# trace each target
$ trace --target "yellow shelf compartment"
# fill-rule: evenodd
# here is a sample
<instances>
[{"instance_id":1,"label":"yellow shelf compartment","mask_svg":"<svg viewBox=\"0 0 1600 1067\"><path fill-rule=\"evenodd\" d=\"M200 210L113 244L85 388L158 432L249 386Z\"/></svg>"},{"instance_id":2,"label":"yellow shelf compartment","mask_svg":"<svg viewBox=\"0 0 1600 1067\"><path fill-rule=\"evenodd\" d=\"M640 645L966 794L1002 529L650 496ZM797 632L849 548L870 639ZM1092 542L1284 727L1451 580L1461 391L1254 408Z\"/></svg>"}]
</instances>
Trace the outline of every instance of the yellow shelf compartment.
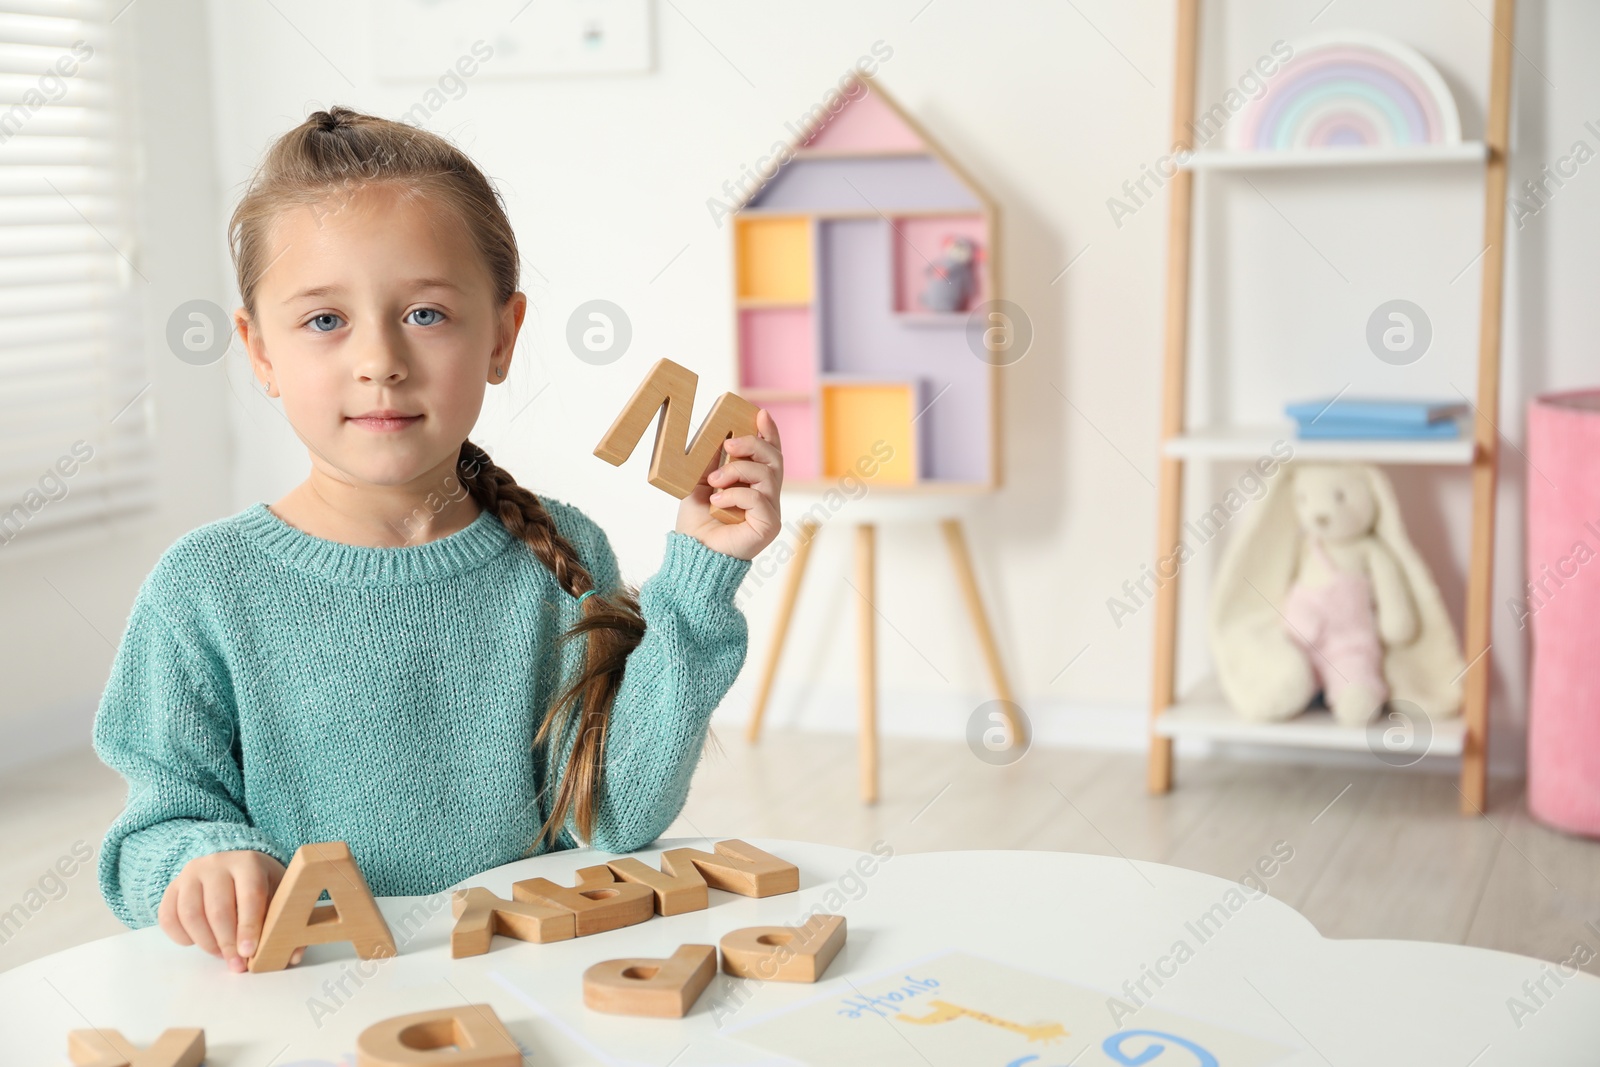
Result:
<instances>
[{"instance_id":1,"label":"yellow shelf compartment","mask_svg":"<svg viewBox=\"0 0 1600 1067\"><path fill-rule=\"evenodd\" d=\"M825 381L821 384L821 427L822 477L835 479L855 470L857 462L867 456L878 464L873 483L910 485L918 482L919 460L914 422L917 385L912 380L871 380ZM892 454L884 460L880 440L892 450Z\"/></svg>"},{"instance_id":2,"label":"yellow shelf compartment","mask_svg":"<svg viewBox=\"0 0 1600 1067\"><path fill-rule=\"evenodd\" d=\"M788 216L742 217L736 219L737 297L741 307L797 306L810 303L813 291L813 221L808 215Z\"/></svg>"}]
</instances>

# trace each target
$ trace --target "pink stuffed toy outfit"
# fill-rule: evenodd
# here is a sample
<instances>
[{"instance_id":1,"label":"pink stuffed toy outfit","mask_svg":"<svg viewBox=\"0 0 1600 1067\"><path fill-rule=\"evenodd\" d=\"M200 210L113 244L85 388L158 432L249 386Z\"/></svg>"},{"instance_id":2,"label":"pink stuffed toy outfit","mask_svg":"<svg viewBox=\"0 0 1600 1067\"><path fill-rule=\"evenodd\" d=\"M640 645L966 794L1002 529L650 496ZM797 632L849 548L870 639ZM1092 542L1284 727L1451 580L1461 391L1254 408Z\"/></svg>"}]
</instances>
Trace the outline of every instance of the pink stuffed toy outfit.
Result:
<instances>
[{"instance_id":1,"label":"pink stuffed toy outfit","mask_svg":"<svg viewBox=\"0 0 1600 1067\"><path fill-rule=\"evenodd\" d=\"M1329 706L1337 704L1342 693L1351 686L1361 686L1380 704L1389 696L1382 670L1384 652L1378 629L1371 582L1365 574L1342 570L1329 558L1320 540L1312 539L1311 546L1332 577L1320 586L1297 581L1290 589L1283 609L1289 636L1308 653L1309 660Z\"/></svg>"}]
</instances>

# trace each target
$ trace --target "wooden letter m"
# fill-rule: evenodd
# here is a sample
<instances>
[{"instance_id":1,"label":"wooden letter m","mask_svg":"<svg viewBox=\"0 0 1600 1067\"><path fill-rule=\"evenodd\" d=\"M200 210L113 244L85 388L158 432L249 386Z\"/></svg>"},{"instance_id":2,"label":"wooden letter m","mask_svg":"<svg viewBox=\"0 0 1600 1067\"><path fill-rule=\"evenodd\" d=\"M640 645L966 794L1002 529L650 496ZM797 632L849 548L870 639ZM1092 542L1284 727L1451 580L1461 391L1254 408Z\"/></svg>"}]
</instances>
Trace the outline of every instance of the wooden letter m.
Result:
<instances>
[{"instance_id":1,"label":"wooden letter m","mask_svg":"<svg viewBox=\"0 0 1600 1067\"><path fill-rule=\"evenodd\" d=\"M594 450L595 455L618 467L629 458L649 423L665 405L665 412L658 421L648 482L680 499L689 496L721 453L723 442L731 436L755 433L756 405L728 391L717 398L687 449L689 423L698 379L694 372L665 358L657 361ZM710 515L727 524L743 521L742 509L711 507Z\"/></svg>"}]
</instances>

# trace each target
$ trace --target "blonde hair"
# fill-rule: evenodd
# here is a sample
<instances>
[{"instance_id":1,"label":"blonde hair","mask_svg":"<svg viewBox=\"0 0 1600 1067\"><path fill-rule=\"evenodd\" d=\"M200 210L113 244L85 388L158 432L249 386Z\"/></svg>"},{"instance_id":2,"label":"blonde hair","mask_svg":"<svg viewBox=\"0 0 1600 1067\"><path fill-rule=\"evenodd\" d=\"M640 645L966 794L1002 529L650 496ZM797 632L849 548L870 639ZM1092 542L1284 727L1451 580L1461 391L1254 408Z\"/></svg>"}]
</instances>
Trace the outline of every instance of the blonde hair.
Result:
<instances>
[{"instance_id":1,"label":"blonde hair","mask_svg":"<svg viewBox=\"0 0 1600 1067\"><path fill-rule=\"evenodd\" d=\"M473 240L494 283L497 308L518 291L520 262L515 237L497 192L476 165L449 141L416 127L336 106L313 114L270 146L229 222L229 242L242 304L253 320L260 277L269 266L274 226L284 209L302 204L313 211L336 195L348 197L367 185L391 185L409 197L426 198L456 213ZM532 854L548 836L553 844L571 812L581 838L592 839L599 801L607 726L628 654L639 645L646 630L635 589L624 585L614 590L598 590L581 601L579 622L558 638L558 644L587 635L584 669L553 701L531 743L554 753L577 708L577 734L549 815L525 854ZM575 598L594 589L594 580L537 496L519 484L478 445L464 440L456 465L463 484L485 510L491 512L551 571L560 587Z\"/></svg>"}]
</instances>

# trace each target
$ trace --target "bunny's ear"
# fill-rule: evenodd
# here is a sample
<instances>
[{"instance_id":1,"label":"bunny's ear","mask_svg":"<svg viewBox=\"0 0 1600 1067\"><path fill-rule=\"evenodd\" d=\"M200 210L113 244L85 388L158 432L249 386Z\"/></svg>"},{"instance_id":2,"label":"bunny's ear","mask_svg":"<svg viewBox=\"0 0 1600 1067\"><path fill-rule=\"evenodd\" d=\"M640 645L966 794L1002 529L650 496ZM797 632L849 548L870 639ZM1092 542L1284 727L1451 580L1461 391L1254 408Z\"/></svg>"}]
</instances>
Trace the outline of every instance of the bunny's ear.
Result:
<instances>
[{"instance_id":1,"label":"bunny's ear","mask_svg":"<svg viewBox=\"0 0 1600 1067\"><path fill-rule=\"evenodd\" d=\"M1374 534L1391 550L1398 548L1405 553L1416 555L1406 534L1396 495L1389 479L1378 467L1370 464L1358 464L1367 483L1375 505Z\"/></svg>"},{"instance_id":2,"label":"bunny's ear","mask_svg":"<svg viewBox=\"0 0 1600 1067\"><path fill-rule=\"evenodd\" d=\"M1415 593L1420 587L1434 587L1431 572L1411 541L1406 531L1397 496L1387 475L1379 467L1368 464L1360 464L1361 469L1369 486L1375 505L1373 535L1387 548L1400 564L1409 585Z\"/></svg>"},{"instance_id":3,"label":"bunny's ear","mask_svg":"<svg viewBox=\"0 0 1600 1067\"><path fill-rule=\"evenodd\" d=\"M1418 616L1418 635L1409 644L1386 652L1384 669L1394 699L1408 701L1422 708L1429 716L1451 716L1460 709L1467 665L1453 623L1433 575L1407 535L1396 495L1386 474L1376 466L1362 465L1377 507L1373 534L1390 552L1401 567Z\"/></svg>"},{"instance_id":4,"label":"bunny's ear","mask_svg":"<svg viewBox=\"0 0 1600 1067\"><path fill-rule=\"evenodd\" d=\"M1261 499L1245 501L1237 518L1229 522L1211 591L1212 627L1223 629L1234 619L1275 610L1287 592L1297 564L1301 532L1294 506L1293 484L1296 468L1292 462L1282 460L1269 478ZM1189 525L1206 535L1228 515L1225 507L1214 509Z\"/></svg>"},{"instance_id":5,"label":"bunny's ear","mask_svg":"<svg viewBox=\"0 0 1600 1067\"><path fill-rule=\"evenodd\" d=\"M1265 477L1266 491L1259 499L1247 499L1230 521L1226 502L1184 524L1182 539L1222 537L1221 552L1211 586L1207 622L1217 681L1226 699L1236 709L1251 707L1261 704L1260 682L1263 677L1291 677L1304 655L1285 637L1280 612L1295 574L1302 535L1294 506L1294 464L1280 459ZM1190 546L1204 552L1203 544Z\"/></svg>"}]
</instances>

